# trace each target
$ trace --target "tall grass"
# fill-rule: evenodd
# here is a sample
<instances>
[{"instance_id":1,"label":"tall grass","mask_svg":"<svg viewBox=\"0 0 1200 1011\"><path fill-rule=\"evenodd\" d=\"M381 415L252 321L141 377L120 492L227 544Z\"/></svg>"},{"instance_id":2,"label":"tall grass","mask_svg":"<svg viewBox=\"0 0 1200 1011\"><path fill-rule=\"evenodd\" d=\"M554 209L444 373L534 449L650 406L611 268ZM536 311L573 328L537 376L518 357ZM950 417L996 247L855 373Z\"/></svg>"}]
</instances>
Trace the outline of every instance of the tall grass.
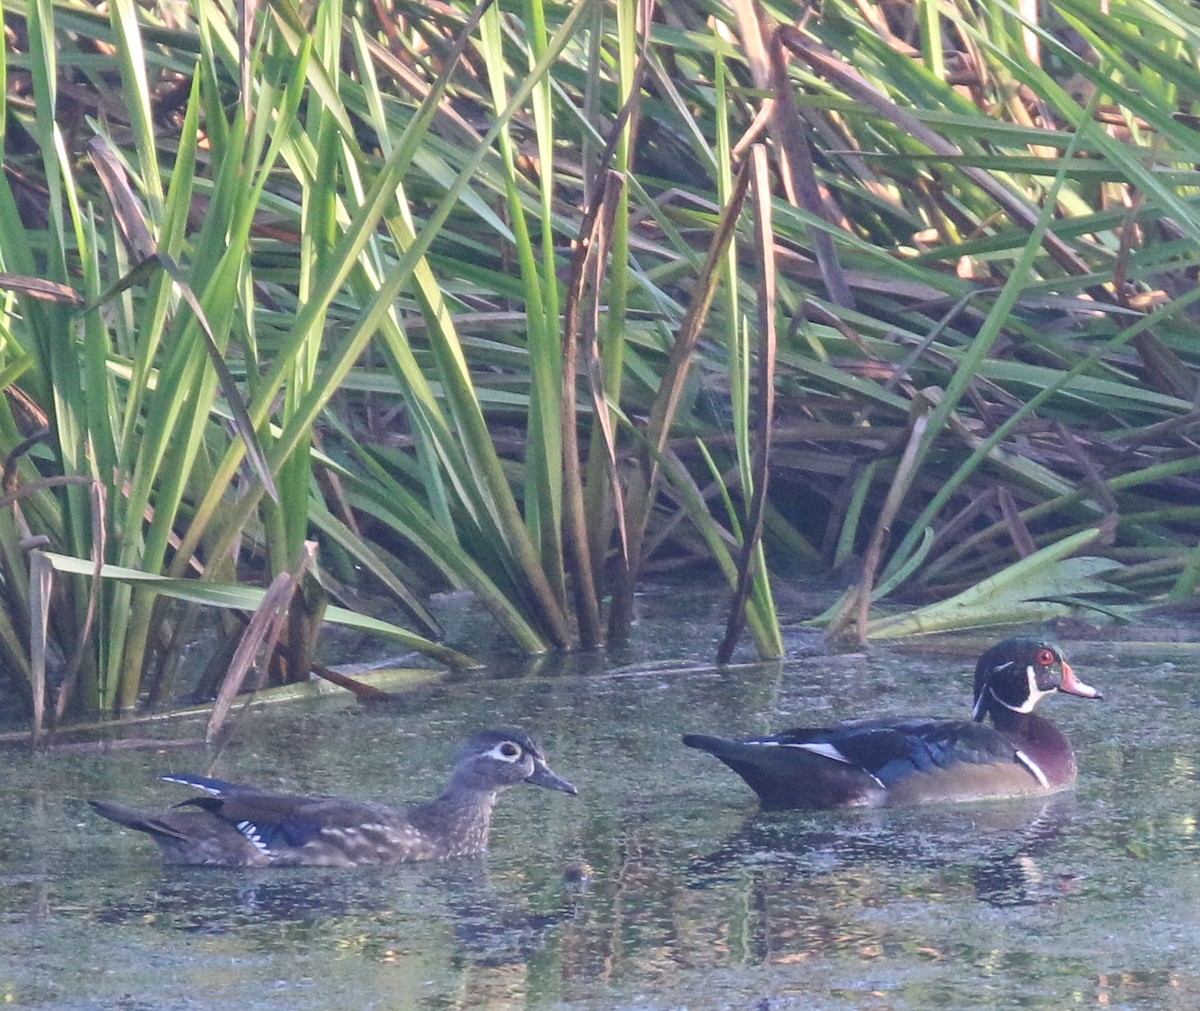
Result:
<instances>
[{"instance_id":1,"label":"tall grass","mask_svg":"<svg viewBox=\"0 0 1200 1011\"><path fill-rule=\"evenodd\" d=\"M0 444L7 458L0 535L0 659L38 723L74 708L119 712L166 692L181 648L200 620L219 627L227 659L248 624L265 632L260 665L276 681L307 677L322 620L357 620L326 600L363 579L409 627L385 626L403 644L457 665L423 599L436 586L468 587L522 650L586 647L629 634L637 589L658 565L714 565L731 588L730 621L720 657L733 656L744 619L762 656L783 651L770 571L841 570L851 588L819 621L851 638L1087 609L1108 621L1133 602L1187 604L1200 582L1195 436L1200 404L1195 325L1198 51L1200 17L1189 5L1131 0L1104 13L1064 0L1038 24L1002 4L898 7L829 2L818 16L803 6L595 0L402 8L385 23L323 5L263 4L244 38L230 7L199 2L179 21L123 1L101 11L40 1L9 5L0 226L4 228ZM290 588L285 620L247 622L271 581Z\"/></svg>"}]
</instances>

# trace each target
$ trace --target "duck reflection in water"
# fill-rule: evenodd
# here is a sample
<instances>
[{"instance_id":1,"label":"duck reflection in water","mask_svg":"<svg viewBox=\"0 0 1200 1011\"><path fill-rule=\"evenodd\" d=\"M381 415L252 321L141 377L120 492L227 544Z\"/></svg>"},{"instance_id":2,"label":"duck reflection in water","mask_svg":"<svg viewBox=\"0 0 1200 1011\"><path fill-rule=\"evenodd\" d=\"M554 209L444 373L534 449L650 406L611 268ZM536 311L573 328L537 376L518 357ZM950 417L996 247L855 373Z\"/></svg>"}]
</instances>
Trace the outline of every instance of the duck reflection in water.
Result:
<instances>
[{"instance_id":1,"label":"duck reflection in water","mask_svg":"<svg viewBox=\"0 0 1200 1011\"><path fill-rule=\"evenodd\" d=\"M311 937L382 960L391 952L446 946L453 965L495 966L523 962L543 947L556 928L579 917L583 895L568 886L538 909L522 893L531 883L493 885L484 862L465 861L452 864L421 864L387 868L362 868L352 874L304 868L284 874L254 870L219 876L188 869L166 868L153 886L118 903L106 903L91 913L97 923L153 925L156 929L213 936L234 935L247 950L270 950Z\"/></svg>"},{"instance_id":2,"label":"duck reflection in water","mask_svg":"<svg viewBox=\"0 0 1200 1011\"><path fill-rule=\"evenodd\" d=\"M819 816L798 812L757 813L717 849L691 862L688 884L702 890L752 875L763 882L764 901L781 911L784 906L810 907L823 901L803 894L836 887L842 905L855 894L876 898L890 883L903 892L937 892L970 880L976 899L993 907L1036 906L1056 900L1071 881L1041 871L1039 860L1053 855L1074 817L1075 798L1065 794L1056 798L934 807L902 811L858 811Z\"/></svg>"},{"instance_id":3,"label":"duck reflection in water","mask_svg":"<svg viewBox=\"0 0 1200 1011\"><path fill-rule=\"evenodd\" d=\"M523 783L575 795L575 787L551 770L540 747L523 731L506 728L477 732L460 748L444 793L434 801L398 808L339 797L280 794L199 776L163 777L199 789L205 794L162 812L147 812L97 800L91 806L107 819L149 835L158 844L166 865L236 868L236 873L176 871L161 888L141 901L107 908L97 916L107 922L149 917L179 929L211 933L250 930L257 924L286 923L292 932L318 928L325 935L347 930L353 944L410 947L413 938L444 935L447 924L464 958L509 961L541 945L544 931L573 913L574 899L564 885L562 903L550 913L535 913L524 903L491 887L482 857L489 841L492 810L500 793ZM337 874L331 869L357 867L356 874ZM528 873L544 873L545 867L534 866Z\"/></svg>"}]
</instances>

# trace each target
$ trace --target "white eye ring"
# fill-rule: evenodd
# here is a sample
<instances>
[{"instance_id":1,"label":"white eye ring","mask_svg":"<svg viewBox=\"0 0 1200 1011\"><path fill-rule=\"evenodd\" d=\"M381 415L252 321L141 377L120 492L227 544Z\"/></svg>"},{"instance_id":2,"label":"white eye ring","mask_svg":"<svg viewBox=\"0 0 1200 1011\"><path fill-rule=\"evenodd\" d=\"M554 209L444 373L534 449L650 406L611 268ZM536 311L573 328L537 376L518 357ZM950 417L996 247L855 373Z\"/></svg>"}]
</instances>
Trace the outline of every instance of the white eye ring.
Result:
<instances>
[{"instance_id":1,"label":"white eye ring","mask_svg":"<svg viewBox=\"0 0 1200 1011\"><path fill-rule=\"evenodd\" d=\"M522 757L523 752L520 746L513 742L509 741L505 741L497 745L487 752L487 756L506 763L514 763Z\"/></svg>"}]
</instances>

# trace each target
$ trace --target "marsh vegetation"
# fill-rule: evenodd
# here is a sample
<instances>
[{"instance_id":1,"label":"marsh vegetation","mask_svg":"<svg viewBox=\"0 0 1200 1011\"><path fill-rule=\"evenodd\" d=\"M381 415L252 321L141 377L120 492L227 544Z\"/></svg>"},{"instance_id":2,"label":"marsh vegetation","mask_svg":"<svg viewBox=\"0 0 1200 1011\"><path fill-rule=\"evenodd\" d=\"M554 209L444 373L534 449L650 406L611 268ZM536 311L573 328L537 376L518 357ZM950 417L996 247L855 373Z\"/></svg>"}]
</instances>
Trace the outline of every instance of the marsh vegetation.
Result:
<instances>
[{"instance_id":1,"label":"marsh vegetation","mask_svg":"<svg viewBox=\"0 0 1200 1011\"><path fill-rule=\"evenodd\" d=\"M446 587L469 589L519 650L592 648L627 635L635 590L650 572L688 567L719 572L730 588L722 658L745 636L764 658L783 652L773 575L836 573L846 590L824 614L802 614L836 638L868 638L1064 614L1118 621L1146 608L1194 608L1200 572L1200 365L1196 275L1200 253L1200 12L1185 2L1057 0L1036 17L1002 3L756 3L695 0L407 4L84 4L29 0L5 5L0 343L0 456L0 670L37 730L71 713L124 713L184 691L205 695L309 677L319 629L330 620L373 631L450 667L472 662L442 642L428 594ZM220 644L195 682L181 687L173 671L201 629Z\"/></svg>"}]
</instances>

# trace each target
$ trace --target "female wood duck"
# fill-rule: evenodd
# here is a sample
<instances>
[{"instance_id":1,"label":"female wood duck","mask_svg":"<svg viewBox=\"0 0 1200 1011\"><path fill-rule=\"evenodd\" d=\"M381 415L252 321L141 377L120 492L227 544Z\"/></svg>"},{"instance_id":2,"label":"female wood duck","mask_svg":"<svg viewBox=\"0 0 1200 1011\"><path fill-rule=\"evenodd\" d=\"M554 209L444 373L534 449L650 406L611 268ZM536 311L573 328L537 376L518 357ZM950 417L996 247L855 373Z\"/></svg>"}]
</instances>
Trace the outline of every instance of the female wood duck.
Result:
<instances>
[{"instance_id":1,"label":"female wood duck","mask_svg":"<svg viewBox=\"0 0 1200 1011\"><path fill-rule=\"evenodd\" d=\"M186 800L163 813L148 813L101 801L90 802L97 812L112 821L152 835L166 864L255 867L300 865L347 866L443 859L481 854L487 846L492 808L500 791L523 782L575 795L577 788L551 771L540 748L525 733L514 729L483 730L465 743L455 764L449 785L438 800L401 809L329 796L301 796L271 793L252 787L191 775L168 775L161 779L198 788L209 795Z\"/></svg>"},{"instance_id":2,"label":"female wood duck","mask_svg":"<svg viewBox=\"0 0 1200 1011\"><path fill-rule=\"evenodd\" d=\"M827 728L796 728L774 735L737 741L702 735L685 735L682 743L713 754L742 777L758 795L763 809L874 806L1003 798L1050 793L1072 784L1077 773L1076 759L1065 736L1049 721L1032 712L1042 698L1058 691L1086 698L1102 698L1101 693L1079 680L1057 647L1032 638L1010 638L986 650L976 665L973 720L915 718L850 720ZM989 715L995 728L983 725Z\"/></svg>"}]
</instances>

